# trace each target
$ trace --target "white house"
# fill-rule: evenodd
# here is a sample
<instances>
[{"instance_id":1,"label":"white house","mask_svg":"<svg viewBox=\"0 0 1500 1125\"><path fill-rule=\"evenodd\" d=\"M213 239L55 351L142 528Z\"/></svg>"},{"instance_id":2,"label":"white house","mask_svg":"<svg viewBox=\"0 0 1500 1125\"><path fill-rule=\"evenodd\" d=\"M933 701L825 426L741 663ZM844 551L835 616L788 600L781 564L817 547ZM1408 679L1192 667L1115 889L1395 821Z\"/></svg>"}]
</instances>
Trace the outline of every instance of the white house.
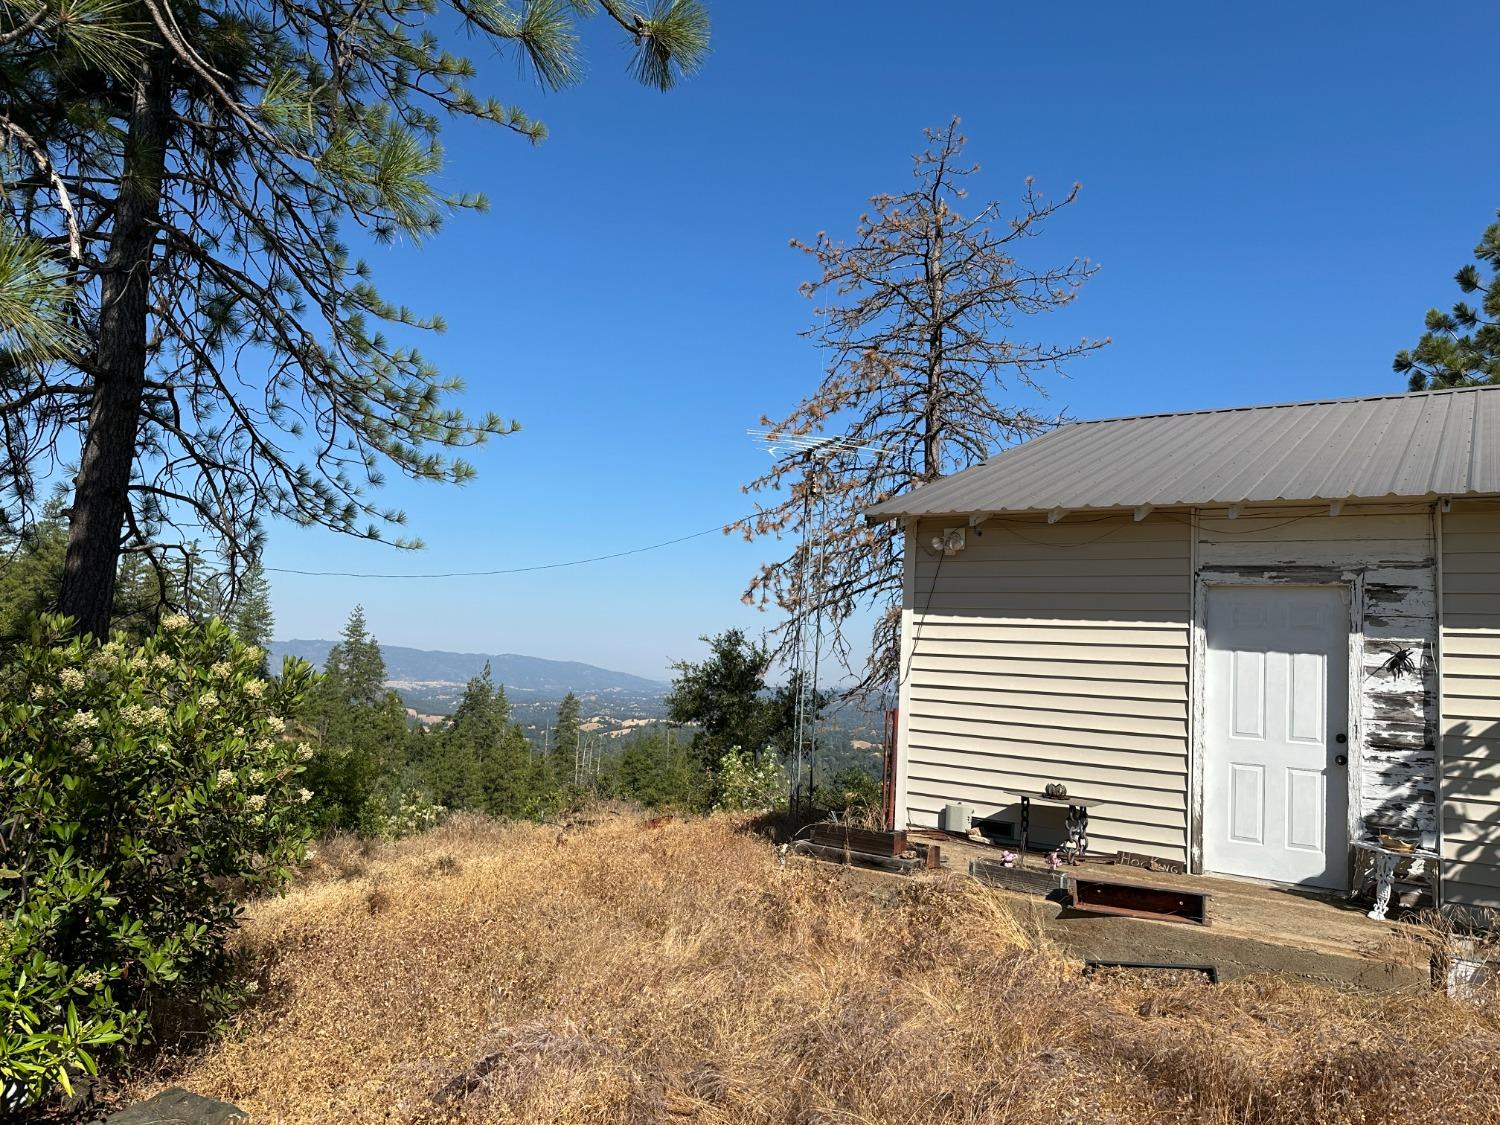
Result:
<instances>
[{"instance_id":1,"label":"white house","mask_svg":"<svg viewBox=\"0 0 1500 1125\"><path fill-rule=\"evenodd\" d=\"M1347 890L1358 842L1403 841L1435 850L1445 904L1500 907L1500 386L1072 423L871 509L870 519L903 521L906 551L895 797L897 824L934 825L943 806L967 803L989 825L1014 823L1021 794L1056 783L1089 802L1091 851L1127 850L1186 862L1188 870Z\"/></svg>"}]
</instances>

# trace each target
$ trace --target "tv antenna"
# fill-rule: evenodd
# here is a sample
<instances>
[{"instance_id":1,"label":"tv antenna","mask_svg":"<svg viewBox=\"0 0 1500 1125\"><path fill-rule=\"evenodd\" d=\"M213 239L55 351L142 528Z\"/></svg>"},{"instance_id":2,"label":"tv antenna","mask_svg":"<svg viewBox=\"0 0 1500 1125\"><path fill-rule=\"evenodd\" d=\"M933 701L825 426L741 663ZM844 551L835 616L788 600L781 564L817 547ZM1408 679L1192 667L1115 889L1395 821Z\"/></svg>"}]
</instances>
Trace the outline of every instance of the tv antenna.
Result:
<instances>
[{"instance_id":1,"label":"tv antenna","mask_svg":"<svg viewBox=\"0 0 1500 1125\"><path fill-rule=\"evenodd\" d=\"M802 775L806 766L806 802L811 806L818 746L819 702L819 675L823 657L827 569L831 532L828 519L828 464L836 458L878 457L894 452L888 448L846 437L790 434L780 430L749 429L746 435L765 447L770 456L794 457L804 462L802 538L794 582L793 643L789 672L795 692L790 803L795 815L800 802Z\"/></svg>"}]
</instances>

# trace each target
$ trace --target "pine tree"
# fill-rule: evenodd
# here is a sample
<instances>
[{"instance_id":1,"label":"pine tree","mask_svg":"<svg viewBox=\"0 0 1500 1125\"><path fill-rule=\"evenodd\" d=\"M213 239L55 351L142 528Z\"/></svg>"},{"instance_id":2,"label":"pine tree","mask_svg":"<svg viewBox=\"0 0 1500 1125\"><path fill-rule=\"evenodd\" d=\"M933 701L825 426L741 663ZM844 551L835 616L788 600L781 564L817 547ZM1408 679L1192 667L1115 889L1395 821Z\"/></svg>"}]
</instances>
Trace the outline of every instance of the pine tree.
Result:
<instances>
[{"instance_id":1,"label":"pine tree","mask_svg":"<svg viewBox=\"0 0 1500 1125\"><path fill-rule=\"evenodd\" d=\"M341 632L340 640L332 646L326 658L320 688L323 694L335 696L345 704L373 706L385 695L385 665L378 641L370 634L362 605L356 605Z\"/></svg>"},{"instance_id":2,"label":"pine tree","mask_svg":"<svg viewBox=\"0 0 1500 1125\"><path fill-rule=\"evenodd\" d=\"M450 808L479 810L498 817L520 817L533 816L545 801L549 786L545 771L532 761L529 745L523 733L509 721L509 705L503 687L494 684L488 662L479 676L470 679L458 707L440 731L424 747L426 758L421 774L426 787L438 802Z\"/></svg>"},{"instance_id":3,"label":"pine tree","mask_svg":"<svg viewBox=\"0 0 1500 1125\"><path fill-rule=\"evenodd\" d=\"M535 143L546 130L517 106L475 93L475 64L449 50L461 36L520 58L543 88L565 87L581 77L577 18L600 10L632 44L631 71L644 84L667 90L707 52L708 20L700 0L661 0L646 11L631 0L482 2L278 0L243 7L209 0L34 0L7 4L0 44L0 134L6 147L5 202L0 214L0 436L0 494L16 523L32 518L37 488L77 457L60 606L87 633L107 631L122 550L164 557L191 526L205 527L232 573L258 557L266 515L372 539L404 524L404 513L371 502L388 466L413 479L462 482L473 474L461 451L515 427L494 414L471 419L452 405L461 382L440 372L409 343L414 330L442 331L444 321L383 300L346 239L425 240L456 209L483 209L484 197L442 191L441 125L453 119L498 127Z\"/></svg>"},{"instance_id":4,"label":"pine tree","mask_svg":"<svg viewBox=\"0 0 1500 1125\"><path fill-rule=\"evenodd\" d=\"M28 616L58 610L65 564L68 530L66 517L59 502L51 501L28 523L19 528L0 520L0 644L21 636ZM133 554L122 557L115 586L112 614L113 628L134 640L153 632L162 613L181 610L201 620L216 615L222 602L215 575L194 564L202 560L187 546L174 558L152 559Z\"/></svg>"},{"instance_id":5,"label":"pine tree","mask_svg":"<svg viewBox=\"0 0 1500 1125\"><path fill-rule=\"evenodd\" d=\"M1077 198L1078 184L1062 199L1046 200L1028 178L1019 207L1009 214L994 200L964 215L965 183L979 165L961 163L964 143L956 118L944 129L926 131L928 147L914 158L914 185L904 193L875 195L850 244L821 233L810 243L791 243L814 259L822 274L802 287L822 323L810 332L830 358L819 387L781 420L761 419L777 436L842 438L814 449L792 444L745 491L774 493L777 498L737 525L746 538L795 536L799 544L790 556L764 565L748 584L744 600L764 606L772 600L790 615L792 628L781 630L781 646L795 644L797 626L820 608L837 652L848 661L852 650L846 626L872 604L879 613L858 695L878 690L895 680L901 575L900 528L866 525L864 511L884 499L987 458L997 447L1045 431L1056 420L1011 398L1017 392L1042 392L1044 379L1107 343L1086 338L1069 343L1038 343L1016 330L1017 320L1068 305L1097 268L1081 257L1035 268L1019 260L1020 247Z\"/></svg>"},{"instance_id":6,"label":"pine tree","mask_svg":"<svg viewBox=\"0 0 1500 1125\"><path fill-rule=\"evenodd\" d=\"M274 617L270 603L270 588L263 568L258 560L247 567L238 589L230 602L228 621L237 636L245 643L265 649L273 639Z\"/></svg>"},{"instance_id":7,"label":"pine tree","mask_svg":"<svg viewBox=\"0 0 1500 1125\"><path fill-rule=\"evenodd\" d=\"M362 607L356 606L325 660L323 675L309 694L306 717L315 737L315 753L307 769L308 786L317 796L321 827L368 830L389 802L396 781L406 766L409 723L400 696L385 688L385 665L378 641L370 634Z\"/></svg>"},{"instance_id":8,"label":"pine tree","mask_svg":"<svg viewBox=\"0 0 1500 1125\"><path fill-rule=\"evenodd\" d=\"M1410 390L1500 383L1500 222L1489 224L1473 253L1478 264L1464 264L1454 277L1461 291L1468 296L1479 295L1479 307L1465 300L1457 301L1449 314L1433 307L1426 315L1426 331L1414 349L1397 352L1392 369L1407 376ZM1486 285L1479 270L1487 266L1491 277Z\"/></svg>"},{"instance_id":9,"label":"pine tree","mask_svg":"<svg viewBox=\"0 0 1500 1125\"><path fill-rule=\"evenodd\" d=\"M553 732L554 740L550 755L550 767L554 781L560 786L570 786L575 779L578 751L581 744L580 702L574 693L569 691L557 708Z\"/></svg>"}]
</instances>

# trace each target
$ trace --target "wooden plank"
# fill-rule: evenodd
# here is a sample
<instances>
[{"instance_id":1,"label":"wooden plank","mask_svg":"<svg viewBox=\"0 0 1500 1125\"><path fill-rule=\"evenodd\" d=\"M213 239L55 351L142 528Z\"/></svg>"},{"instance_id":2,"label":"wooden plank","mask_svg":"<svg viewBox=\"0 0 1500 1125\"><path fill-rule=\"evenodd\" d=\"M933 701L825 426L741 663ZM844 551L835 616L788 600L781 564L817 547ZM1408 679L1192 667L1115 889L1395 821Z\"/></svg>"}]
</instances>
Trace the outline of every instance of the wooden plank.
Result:
<instances>
[{"instance_id":1,"label":"wooden plank","mask_svg":"<svg viewBox=\"0 0 1500 1125\"><path fill-rule=\"evenodd\" d=\"M1071 909L1089 913L1140 917L1207 925L1209 921L1209 895L1205 892L1133 882L1116 882L1073 875L1070 880L1073 897Z\"/></svg>"},{"instance_id":2,"label":"wooden plank","mask_svg":"<svg viewBox=\"0 0 1500 1125\"><path fill-rule=\"evenodd\" d=\"M794 853L837 863L875 867L901 874L909 874L926 869L926 860L922 858L908 859L855 851L848 849L821 845L808 841L798 841L791 847Z\"/></svg>"},{"instance_id":3,"label":"wooden plank","mask_svg":"<svg viewBox=\"0 0 1500 1125\"><path fill-rule=\"evenodd\" d=\"M897 856L907 850L907 836L902 830L891 831L878 829L869 829L834 823L820 823L812 826L811 837L814 843L830 847L853 850L874 855Z\"/></svg>"},{"instance_id":4,"label":"wooden plank","mask_svg":"<svg viewBox=\"0 0 1500 1125\"><path fill-rule=\"evenodd\" d=\"M1158 871L1176 874L1187 874L1187 867L1185 863L1123 850L1117 852L1114 863L1119 866L1126 866L1151 871Z\"/></svg>"}]
</instances>

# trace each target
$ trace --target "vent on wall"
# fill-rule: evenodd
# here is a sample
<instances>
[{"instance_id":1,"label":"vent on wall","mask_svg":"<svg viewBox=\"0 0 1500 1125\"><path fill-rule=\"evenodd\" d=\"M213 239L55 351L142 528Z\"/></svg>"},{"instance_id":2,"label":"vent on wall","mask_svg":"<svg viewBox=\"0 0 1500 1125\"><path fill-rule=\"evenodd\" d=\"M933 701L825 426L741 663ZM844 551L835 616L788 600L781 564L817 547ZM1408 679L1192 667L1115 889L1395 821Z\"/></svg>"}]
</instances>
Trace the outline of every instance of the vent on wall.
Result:
<instances>
[{"instance_id":1,"label":"vent on wall","mask_svg":"<svg viewBox=\"0 0 1500 1125\"><path fill-rule=\"evenodd\" d=\"M974 826L988 839L1017 840L1017 825L1012 821L981 820L975 822Z\"/></svg>"}]
</instances>

